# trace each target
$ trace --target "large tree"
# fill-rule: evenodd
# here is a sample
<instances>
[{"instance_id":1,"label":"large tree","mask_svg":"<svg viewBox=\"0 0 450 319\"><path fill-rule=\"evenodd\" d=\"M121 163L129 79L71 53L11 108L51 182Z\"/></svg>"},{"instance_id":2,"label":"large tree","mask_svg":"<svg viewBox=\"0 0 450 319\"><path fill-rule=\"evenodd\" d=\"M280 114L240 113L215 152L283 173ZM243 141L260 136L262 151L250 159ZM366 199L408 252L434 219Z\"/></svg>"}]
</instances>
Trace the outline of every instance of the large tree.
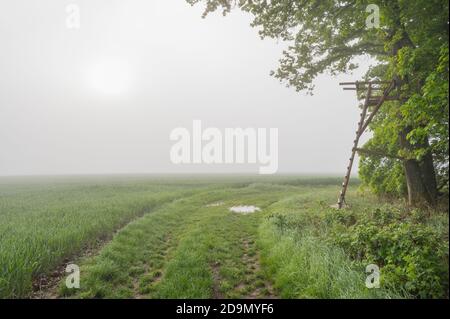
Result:
<instances>
[{"instance_id":1,"label":"large tree","mask_svg":"<svg viewBox=\"0 0 450 319\"><path fill-rule=\"evenodd\" d=\"M375 61L366 76L365 80L396 80L399 102L386 102L370 127L375 136L365 145L360 173L364 181L380 193L405 193L411 205L429 204L434 205L437 200L439 188L448 187L448 21L449 0L251 0L187 0L190 4L204 3L206 7L204 16L213 11L222 10L224 16L236 7L253 14L254 18L252 25L258 28L261 36L281 39L289 43L288 49L283 52L278 70L271 72L275 77L298 90L313 91L315 77L326 72L332 74L347 73L359 67L354 60L359 56L370 56ZM369 28L367 22L376 22L376 18L372 21L374 9L379 8L380 27Z\"/></svg>"}]
</instances>

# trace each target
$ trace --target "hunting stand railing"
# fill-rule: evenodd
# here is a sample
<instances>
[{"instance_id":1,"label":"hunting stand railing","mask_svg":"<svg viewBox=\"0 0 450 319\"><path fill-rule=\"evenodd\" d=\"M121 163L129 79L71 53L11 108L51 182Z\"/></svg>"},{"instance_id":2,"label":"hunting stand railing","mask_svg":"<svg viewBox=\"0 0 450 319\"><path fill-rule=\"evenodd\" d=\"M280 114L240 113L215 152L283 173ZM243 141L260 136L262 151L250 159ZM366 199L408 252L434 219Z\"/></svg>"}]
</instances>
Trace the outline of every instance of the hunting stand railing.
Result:
<instances>
[{"instance_id":1,"label":"hunting stand railing","mask_svg":"<svg viewBox=\"0 0 450 319\"><path fill-rule=\"evenodd\" d=\"M394 81L389 82L381 81L373 81L371 82L346 82L340 83L345 91L351 90L357 92L358 99L364 99L364 103L362 107L362 111L360 115L360 119L356 133L356 138L352 150L346 175L345 175L338 201L337 208L341 209L346 205L345 198L351 175L352 169L356 154L359 151L358 146L360 138L371 122L385 101L389 101L398 100L398 96L392 96L391 94L396 88L396 82ZM382 91L381 95L373 93Z\"/></svg>"}]
</instances>

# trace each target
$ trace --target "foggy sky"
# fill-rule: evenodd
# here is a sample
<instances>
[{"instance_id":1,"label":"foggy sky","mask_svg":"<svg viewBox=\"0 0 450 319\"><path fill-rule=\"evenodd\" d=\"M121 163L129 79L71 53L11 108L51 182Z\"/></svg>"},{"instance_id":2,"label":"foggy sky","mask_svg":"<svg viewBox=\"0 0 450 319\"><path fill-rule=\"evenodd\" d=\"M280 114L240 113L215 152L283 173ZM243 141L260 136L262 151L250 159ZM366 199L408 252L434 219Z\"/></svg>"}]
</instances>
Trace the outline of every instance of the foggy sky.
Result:
<instances>
[{"instance_id":1,"label":"foggy sky","mask_svg":"<svg viewBox=\"0 0 450 319\"><path fill-rule=\"evenodd\" d=\"M364 71L335 78L324 74L316 82L316 91L313 97L286 87L270 76L269 72L276 68L285 44L272 40L260 40L256 29L250 27L251 16L237 11L226 17L217 14L201 19L202 7L191 7L183 0L70 0L15 0L1 3L0 18L0 175L146 173L182 173L246 172L256 174L258 165L174 165L170 160L170 132L177 127L191 128L193 120L201 120L204 125L221 129L238 127L279 128L279 172L344 174L354 138L359 114L355 93L341 91L338 81L357 80ZM93 73L106 60L124 64L125 71L106 73L107 78L119 74L127 78L127 87L119 94L110 94L93 85ZM81 29L66 28L66 6L71 3L78 4L81 10Z\"/></svg>"}]
</instances>

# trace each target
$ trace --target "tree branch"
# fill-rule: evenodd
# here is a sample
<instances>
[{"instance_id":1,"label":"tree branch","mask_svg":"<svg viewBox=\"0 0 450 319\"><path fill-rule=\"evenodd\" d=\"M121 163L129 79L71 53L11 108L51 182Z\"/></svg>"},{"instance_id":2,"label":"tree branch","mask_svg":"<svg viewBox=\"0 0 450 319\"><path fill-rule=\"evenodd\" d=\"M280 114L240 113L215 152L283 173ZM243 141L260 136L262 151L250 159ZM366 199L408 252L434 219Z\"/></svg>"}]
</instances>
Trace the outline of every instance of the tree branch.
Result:
<instances>
[{"instance_id":1,"label":"tree branch","mask_svg":"<svg viewBox=\"0 0 450 319\"><path fill-rule=\"evenodd\" d=\"M397 155L387 154L386 152L378 150L370 150L359 148L357 148L356 151L361 154L376 156L385 157L400 160L404 160L404 158Z\"/></svg>"}]
</instances>

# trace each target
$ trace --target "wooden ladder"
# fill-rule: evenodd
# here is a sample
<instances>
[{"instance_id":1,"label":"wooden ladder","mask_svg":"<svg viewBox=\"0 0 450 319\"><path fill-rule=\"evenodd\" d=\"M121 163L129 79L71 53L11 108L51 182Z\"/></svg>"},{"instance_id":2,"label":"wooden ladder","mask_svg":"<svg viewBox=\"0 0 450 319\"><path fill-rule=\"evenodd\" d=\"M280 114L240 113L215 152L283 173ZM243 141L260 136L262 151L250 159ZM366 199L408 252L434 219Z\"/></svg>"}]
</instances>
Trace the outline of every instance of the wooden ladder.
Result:
<instances>
[{"instance_id":1,"label":"wooden ladder","mask_svg":"<svg viewBox=\"0 0 450 319\"><path fill-rule=\"evenodd\" d=\"M354 142L351 155L344 180L342 184L342 188L339 196L337 205L338 209L342 209L346 205L345 198L349 183L354 162L358 148L359 141L362 135L384 102L388 100L396 100L398 97L389 97L390 93L395 89L396 85L395 80L390 82L363 82L341 83L339 85L354 85L355 87L348 88L347 86L344 90L356 90L358 93L362 90L366 90L365 101L363 105ZM376 85L382 85L384 84L388 84L387 88L384 91L382 96L372 96L373 91L384 90ZM369 107L374 107L369 116L368 116Z\"/></svg>"}]
</instances>

